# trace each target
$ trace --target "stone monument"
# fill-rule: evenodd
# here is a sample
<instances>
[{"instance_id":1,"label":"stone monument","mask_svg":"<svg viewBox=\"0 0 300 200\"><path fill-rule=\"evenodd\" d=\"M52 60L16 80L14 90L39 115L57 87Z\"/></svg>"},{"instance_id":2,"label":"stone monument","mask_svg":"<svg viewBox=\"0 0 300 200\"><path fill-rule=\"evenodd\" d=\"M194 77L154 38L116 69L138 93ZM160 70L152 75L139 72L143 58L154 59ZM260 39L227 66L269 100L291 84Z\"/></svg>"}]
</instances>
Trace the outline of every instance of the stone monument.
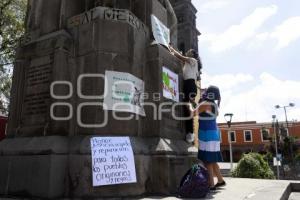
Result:
<instances>
[{"instance_id":1,"label":"stone monument","mask_svg":"<svg viewBox=\"0 0 300 200\"><path fill-rule=\"evenodd\" d=\"M195 160L197 149L184 141L185 135L182 121L174 119L170 113L182 116L182 107L176 106L171 113L171 108L175 102L163 96L163 66L179 76L179 91L182 91L182 76L181 63L162 45L152 43L151 14L155 15L160 21L170 28L172 44L177 44L176 18L169 0L50 0L29 0L26 22L26 34L22 41L18 50L14 71L7 139L3 140L0 144L0 196L13 196L47 198L90 198L136 196L152 194L175 194L181 178ZM136 169L137 183L97 187L92 186L91 152L90 137L100 137L129 136L133 149ZM127 120L119 120L114 117L115 111L107 110L102 107L103 99L97 98L105 92L106 82L100 77L108 71L125 72L143 81L147 97L144 101L167 111L163 112L159 119L155 118L153 108L145 106L145 116L127 112L116 113L122 117L132 117ZM99 126L104 120L108 120L106 126ZM165 103L165 107L159 107Z\"/></svg>"},{"instance_id":2,"label":"stone monument","mask_svg":"<svg viewBox=\"0 0 300 200\"><path fill-rule=\"evenodd\" d=\"M185 52L190 49L195 49L198 53L198 38L201 34L198 30L196 26L196 15L197 11L193 4L192 4L191 0L183 0L185 1L177 0L170 0L176 14L178 21L178 41L177 39L178 48L180 51Z\"/></svg>"}]
</instances>

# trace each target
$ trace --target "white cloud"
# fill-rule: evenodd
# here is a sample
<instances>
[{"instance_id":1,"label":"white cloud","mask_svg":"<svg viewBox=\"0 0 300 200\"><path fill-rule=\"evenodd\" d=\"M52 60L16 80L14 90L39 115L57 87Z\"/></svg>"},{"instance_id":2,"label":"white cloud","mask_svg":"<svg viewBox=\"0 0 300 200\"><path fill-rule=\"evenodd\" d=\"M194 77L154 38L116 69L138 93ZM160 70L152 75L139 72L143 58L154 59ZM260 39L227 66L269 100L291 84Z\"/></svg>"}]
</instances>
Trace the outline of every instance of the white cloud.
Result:
<instances>
[{"instance_id":1,"label":"white cloud","mask_svg":"<svg viewBox=\"0 0 300 200\"><path fill-rule=\"evenodd\" d=\"M268 39L269 35L269 33L267 32L263 32L265 33L260 33L255 36L256 38L257 39L262 41Z\"/></svg>"},{"instance_id":2,"label":"white cloud","mask_svg":"<svg viewBox=\"0 0 300 200\"><path fill-rule=\"evenodd\" d=\"M243 74L237 75L227 75L229 74L213 76L207 76L203 78L209 78L209 83L211 82L215 83L214 80L218 80L216 85L220 87L222 98L219 120L219 122L224 122L224 114L228 112L234 113L233 121L244 121L248 120L262 122L271 122L273 113L277 115L279 120L284 121L285 119L284 112L282 109L276 110L274 105L288 105L291 101L297 105L293 108L289 108L287 113L289 120L295 119L300 120L300 92L300 81L281 80L268 73L262 73L256 80L250 75ZM231 80L228 77L241 77L231 84L227 84L225 81ZM250 83L253 85L246 90L244 86L245 83Z\"/></svg>"},{"instance_id":3,"label":"white cloud","mask_svg":"<svg viewBox=\"0 0 300 200\"><path fill-rule=\"evenodd\" d=\"M286 20L280 25L275 28L275 31L270 34L270 37L278 40L278 43L276 49L280 49L286 47L291 43L294 41L295 41L300 38L300 16L296 17L293 17Z\"/></svg>"},{"instance_id":4,"label":"white cloud","mask_svg":"<svg viewBox=\"0 0 300 200\"><path fill-rule=\"evenodd\" d=\"M208 41L210 42L210 50L215 53L222 52L231 48L237 46L246 40L256 35L259 28L272 16L276 14L278 9L276 5L272 5L267 7L256 8L253 13L248 16L242 20L240 24L236 25L233 25L226 30L222 33L218 34L209 34L207 35L203 34L202 41L200 37L200 42L203 41L203 42Z\"/></svg>"},{"instance_id":5,"label":"white cloud","mask_svg":"<svg viewBox=\"0 0 300 200\"><path fill-rule=\"evenodd\" d=\"M269 33L267 32L262 32L264 33L260 33L253 37L254 38L250 40L248 44L247 49L251 51L256 51L261 50L265 45L266 47L265 41L269 39L270 37Z\"/></svg>"},{"instance_id":6,"label":"white cloud","mask_svg":"<svg viewBox=\"0 0 300 200\"><path fill-rule=\"evenodd\" d=\"M256 50L264 46L265 42L268 41L274 40L276 41L276 45L275 50L279 50L288 46L293 42L299 39L300 39L300 16L289 18L288 18L279 25L275 27L273 31L267 32L259 33L254 37L253 41L250 42L248 47L253 50Z\"/></svg>"},{"instance_id":7,"label":"white cloud","mask_svg":"<svg viewBox=\"0 0 300 200\"><path fill-rule=\"evenodd\" d=\"M204 80L202 84L202 87L207 87L210 85L214 85L219 87L223 90L227 90L231 88L251 81L255 79L254 78L252 75L239 73L240 74L233 75L235 74L226 74L211 76L205 73L202 76Z\"/></svg>"}]
</instances>

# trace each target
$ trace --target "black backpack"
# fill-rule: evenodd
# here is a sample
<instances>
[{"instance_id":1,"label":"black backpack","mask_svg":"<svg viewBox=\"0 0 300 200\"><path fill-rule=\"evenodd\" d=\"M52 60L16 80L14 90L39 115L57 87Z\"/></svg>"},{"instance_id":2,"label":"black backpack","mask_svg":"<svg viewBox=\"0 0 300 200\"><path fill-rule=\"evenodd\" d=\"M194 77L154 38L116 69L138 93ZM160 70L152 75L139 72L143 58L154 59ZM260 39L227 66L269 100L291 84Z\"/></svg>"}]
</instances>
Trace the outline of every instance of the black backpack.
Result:
<instances>
[{"instance_id":1,"label":"black backpack","mask_svg":"<svg viewBox=\"0 0 300 200\"><path fill-rule=\"evenodd\" d=\"M183 177L181 181L178 193L180 198L204 198L209 192L209 176L208 171L205 167L200 164L195 164L187 172Z\"/></svg>"}]
</instances>

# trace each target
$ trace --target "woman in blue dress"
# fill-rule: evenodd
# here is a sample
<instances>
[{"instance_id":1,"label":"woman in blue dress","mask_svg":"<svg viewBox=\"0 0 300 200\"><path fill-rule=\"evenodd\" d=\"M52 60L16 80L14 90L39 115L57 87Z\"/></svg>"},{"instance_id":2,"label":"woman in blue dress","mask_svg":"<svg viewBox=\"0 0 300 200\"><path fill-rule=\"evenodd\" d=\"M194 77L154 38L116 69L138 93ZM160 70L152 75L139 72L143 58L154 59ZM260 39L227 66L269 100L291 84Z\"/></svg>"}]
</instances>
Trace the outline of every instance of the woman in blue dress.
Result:
<instances>
[{"instance_id":1,"label":"woman in blue dress","mask_svg":"<svg viewBox=\"0 0 300 200\"><path fill-rule=\"evenodd\" d=\"M218 115L218 109L220 102L221 98L220 97L220 93L218 88L214 86L209 86L202 98L200 103L195 110L191 106L190 109L194 116L199 114L199 130L198 139L199 143L198 158L203 161L205 165L208 170L210 179L210 186L211 190L215 190L218 187L224 186L226 184L220 172L219 166L218 166L217 162L222 162L222 158L220 150L220 132L217 126L216 119ZM218 182L215 186L214 181L214 174L218 177ZM214 102L218 100L218 103Z\"/></svg>"}]
</instances>

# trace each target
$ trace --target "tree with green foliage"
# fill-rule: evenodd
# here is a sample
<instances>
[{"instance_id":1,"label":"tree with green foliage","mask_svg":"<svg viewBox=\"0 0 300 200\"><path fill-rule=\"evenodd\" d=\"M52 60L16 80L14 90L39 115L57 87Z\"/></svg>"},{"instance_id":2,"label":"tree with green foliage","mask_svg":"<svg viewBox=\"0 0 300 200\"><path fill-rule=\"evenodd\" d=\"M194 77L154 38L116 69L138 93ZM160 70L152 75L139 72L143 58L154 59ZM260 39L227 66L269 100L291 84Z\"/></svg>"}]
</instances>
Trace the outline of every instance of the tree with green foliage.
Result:
<instances>
[{"instance_id":1,"label":"tree with green foliage","mask_svg":"<svg viewBox=\"0 0 300 200\"><path fill-rule=\"evenodd\" d=\"M239 162L236 168L232 171L232 175L233 177L246 178L267 179L273 179L275 178L274 174L269 165L264 159L262 155L257 153L250 153L248 154L244 154L242 158Z\"/></svg>"},{"instance_id":2,"label":"tree with green foliage","mask_svg":"<svg viewBox=\"0 0 300 200\"><path fill-rule=\"evenodd\" d=\"M295 157L295 159L294 157L295 162L300 164L300 153L298 153Z\"/></svg>"},{"instance_id":3,"label":"tree with green foliage","mask_svg":"<svg viewBox=\"0 0 300 200\"><path fill-rule=\"evenodd\" d=\"M296 151L297 152L296 138L292 136L288 136L283 139L282 150L283 148L283 154L286 159L287 164L288 163L292 163L293 162L293 158Z\"/></svg>"},{"instance_id":4,"label":"tree with green foliage","mask_svg":"<svg viewBox=\"0 0 300 200\"><path fill-rule=\"evenodd\" d=\"M274 162L273 161L273 159L274 155L270 152L268 152L264 155L263 156L264 160L268 163Z\"/></svg>"},{"instance_id":5,"label":"tree with green foliage","mask_svg":"<svg viewBox=\"0 0 300 200\"><path fill-rule=\"evenodd\" d=\"M12 72L13 63L15 55L16 49L17 48L19 39L23 36L25 30L24 26L24 22L26 10L27 0L1 0L0 3L0 112L5 113L3 114L8 114L8 109L10 93Z\"/></svg>"}]
</instances>

